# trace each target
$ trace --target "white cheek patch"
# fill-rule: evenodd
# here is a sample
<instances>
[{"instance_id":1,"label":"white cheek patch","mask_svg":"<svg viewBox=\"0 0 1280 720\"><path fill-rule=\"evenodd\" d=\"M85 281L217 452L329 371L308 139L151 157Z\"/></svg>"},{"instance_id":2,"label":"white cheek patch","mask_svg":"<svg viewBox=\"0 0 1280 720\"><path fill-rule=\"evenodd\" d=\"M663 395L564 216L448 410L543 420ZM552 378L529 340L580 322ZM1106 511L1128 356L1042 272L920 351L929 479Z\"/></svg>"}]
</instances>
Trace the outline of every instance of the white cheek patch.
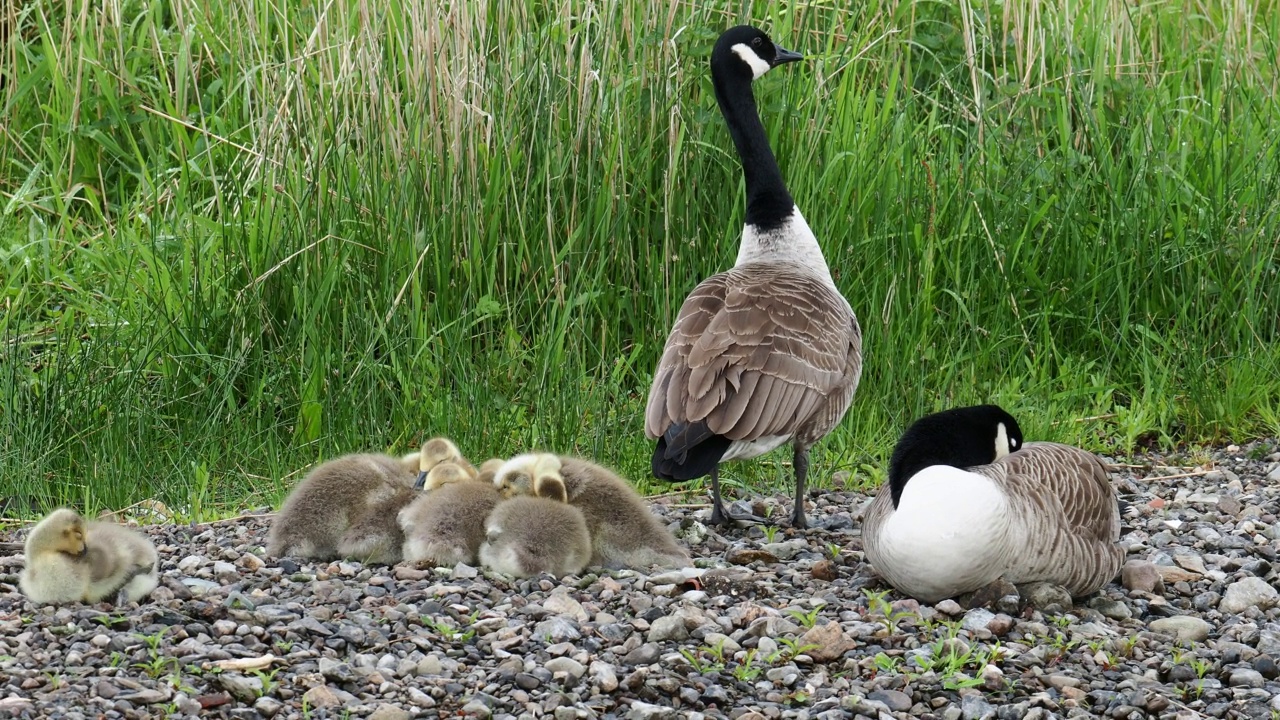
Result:
<instances>
[{"instance_id":1,"label":"white cheek patch","mask_svg":"<svg viewBox=\"0 0 1280 720\"><path fill-rule=\"evenodd\" d=\"M1010 441L1009 441L1005 424L1001 422L997 424L997 432L995 440L995 459L998 459L1010 453L1011 449Z\"/></svg>"},{"instance_id":2,"label":"white cheek patch","mask_svg":"<svg viewBox=\"0 0 1280 720\"><path fill-rule=\"evenodd\" d=\"M732 46L732 51L748 65L751 67L753 74L753 79L758 79L770 70L770 65L762 59L747 45L743 43L739 43Z\"/></svg>"}]
</instances>

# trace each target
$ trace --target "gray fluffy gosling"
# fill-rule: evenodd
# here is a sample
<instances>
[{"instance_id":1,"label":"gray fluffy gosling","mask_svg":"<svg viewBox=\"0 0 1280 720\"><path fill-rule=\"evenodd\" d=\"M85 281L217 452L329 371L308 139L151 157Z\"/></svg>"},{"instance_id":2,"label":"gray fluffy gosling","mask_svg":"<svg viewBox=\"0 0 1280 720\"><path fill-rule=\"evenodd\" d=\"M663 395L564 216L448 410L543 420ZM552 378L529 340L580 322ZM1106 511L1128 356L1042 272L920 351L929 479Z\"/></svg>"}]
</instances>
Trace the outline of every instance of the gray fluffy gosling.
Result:
<instances>
[{"instance_id":1,"label":"gray fluffy gosling","mask_svg":"<svg viewBox=\"0 0 1280 720\"><path fill-rule=\"evenodd\" d=\"M587 567L592 555L591 540L583 514L578 508L568 504L564 482L558 471L558 461L533 465L528 480L534 494L522 494L500 502L486 520L486 539L479 551L480 562L493 570L517 577L524 577L544 573L560 576L579 573Z\"/></svg>"},{"instance_id":2,"label":"gray fluffy gosling","mask_svg":"<svg viewBox=\"0 0 1280 720\"><path fill-rule=\"evenodd\" d=\"M455 565L459 563L477 564L479 549L485 538L485 521L501 498L492 478L502 461L493 458L482 465L478 476L473 476L457 463L447 461L437 465L426 475L424 485L425 492L398 513L398 522L404 533L404 560L422 567Z\"/></svg>"},{"instance_id":3,"label":"gray fluffy gosling","mask_svg":"<svg viewBox=\"0 0 1280 720\"><path fill-rule=\"evenodd\" d=\"M691 564L689 556L653 514L646 503L629 483L605 467L578 457L536 453L516 456L503 464L494 477L494 482L505 496L529 494L536 467L556 471L563 480L568 503L582 511L592 540L591 566L602 566L610 569L666 567L685 567Z\"/></svg>"}]
</instances>

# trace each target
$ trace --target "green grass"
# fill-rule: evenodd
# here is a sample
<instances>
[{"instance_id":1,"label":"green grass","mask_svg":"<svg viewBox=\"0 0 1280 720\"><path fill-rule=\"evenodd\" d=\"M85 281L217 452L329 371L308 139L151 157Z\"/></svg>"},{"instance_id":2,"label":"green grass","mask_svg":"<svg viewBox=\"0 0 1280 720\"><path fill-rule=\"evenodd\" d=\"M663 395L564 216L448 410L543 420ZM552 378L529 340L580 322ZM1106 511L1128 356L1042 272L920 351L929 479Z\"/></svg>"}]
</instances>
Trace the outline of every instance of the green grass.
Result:
<instances>
[{"instance_id":1,"label":"green grass","mask_svg":"<svg viewBox=\"0 0 1280 720\"><path fill-rule=\"evenodd\" d=\"M1280 434L1280 121L1277 98L1280 15L1275 3L1191 3L878 1L846 3L732 3L409 3L147 0L79 4L46 1L6 5L0 65L0 489L7 515L28 515L53 503L117 507L151 496L200 516L277 500L306 465L348 450L408 450L428 434L449 434L476 459L539 447L582 453L616 466L651 490L641 413L656 357L680 302L698 280L733 263L743 212L740 173L712 95L706 58L718 30L748 18L812 59L763 78L756 91L785 176L863 325L867 368L849 416L815 453L814 476L882 467L897 432L918 414L954 404L997 400L1020 416L1028 436L1123 451L1139 441L1205 442ZM789 475L782 455L732 466L729 479L757 488Z\"/></svg>"}]
</instances>

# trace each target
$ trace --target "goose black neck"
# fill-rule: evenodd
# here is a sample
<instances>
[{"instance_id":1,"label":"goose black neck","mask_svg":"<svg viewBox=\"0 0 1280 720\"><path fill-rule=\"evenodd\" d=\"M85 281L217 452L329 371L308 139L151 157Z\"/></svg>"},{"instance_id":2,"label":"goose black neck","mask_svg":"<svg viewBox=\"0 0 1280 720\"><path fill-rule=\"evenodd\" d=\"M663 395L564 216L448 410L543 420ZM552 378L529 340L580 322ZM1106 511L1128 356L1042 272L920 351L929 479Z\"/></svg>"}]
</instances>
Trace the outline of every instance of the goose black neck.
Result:
<instances>
[{"instance_id":1,"label":"goose black neck","mask_svg":"<svg viewBox=\"0 0 1280 720\"><path fill-rule=\"evenodd\" d=\"M933 465L954 465L954 459L941 454L935 453L919 452L916 447L917 452L901 452L895 451L891 458L888 474L888 479L893 507L897 509L903 492L909 479L922 470Z\"/></svg>"},{"instance_id":2,"label":"goose black neck","mask_svg":"<svg viewBox=\"0 0 1280 720\"><path fill-rule=\"evenodd\" d=\"M760 118L749 80L744 77L718 74L713 77L717 100L739 155L745 179L747 201L745 222L762 230L778 228L794 211L794 202L786 187Z\"/></svg>"}]
</instances>

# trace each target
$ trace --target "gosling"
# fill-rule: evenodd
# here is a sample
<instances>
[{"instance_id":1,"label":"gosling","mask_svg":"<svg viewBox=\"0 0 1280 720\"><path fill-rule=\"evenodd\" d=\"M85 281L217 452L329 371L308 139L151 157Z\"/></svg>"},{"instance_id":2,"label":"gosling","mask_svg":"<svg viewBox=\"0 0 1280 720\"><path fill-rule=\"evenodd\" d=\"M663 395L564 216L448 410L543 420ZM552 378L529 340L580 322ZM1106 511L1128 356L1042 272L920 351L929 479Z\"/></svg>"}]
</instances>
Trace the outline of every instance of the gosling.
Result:
<instances>
[{"instance_id":1,"label":"gosling","mask_svg":"<svg viewBox=\"0 0 1280 720\"><path fill-rule=\"evenodd\" d=\"M519 578L544 573L560 576L579 573L587 567L591 558L591 539L582 511L568 503L564 481L551 464L533 468L529 481L534 494L523 494L501 501L485 521L486 539L479 549L479 559L487 568Z\"/></svg>"},{"instance_id":2,"label":"gosling","mask_svg":"<svg viewBox=\"0 0 1280 720\"><path fill-rule=\"evenodd\" d=\"M394 564L400 561L404 537L397 521L397 513L417 497L415 474L422 480L432 467L446 460L466 462L452 442L445 438L432 438L424 443L419 451L400 458L368 453L347 455L324 463L311 471L286 499L269 532L267 550L270 556L292 556L325 560L349 558L372 564Z\"/></svg>"},{"instance_id":3,"label":"gosling","mask_svg":"<svg viewBox=\"0 0 1280 720\"><path fill-rule=\"evenodd\" d=\"M140 600L148 595L158 584L158 557L152 542L141 534L114 523L86 521L72 509L61 508L50 514L32 529L24 544L25 566L19 577L20 590L35 604L56 604L76 602L94 603L111 597L117 605Z\"/></svg>"},{"instance_id":4,"label":"gosling","mask_svg":"<svg viewBox=\"0 0 1280 720\"><path fill-rule=\"evenodd\" d=\"M645 502L629 483L607 468L578 457L538 453L517 456L506 462L495 476L494 482L505 496L528 494L533 467L555 467L562 478L567 492L567 502L582 511L592 539L592 565L610 569L668 567L685 567L691 564L690 557L652 513Z\"/></svg>"},{"instance_id":5,"label":"gosling","mask_svg":"<svg viewBox=\"0 0 1280 720\"><path fill-rule=\"evenodd\" d=\"M404 535L404 560L422 567L454 565L459 563L476 564L480 547L485 539L485 520L501 499L492 479L501 461L490 460L483 464L477 478L457 463L448 461L436 465L425 475L424 486L426 491L398 513L398 523Z\"/></svg>"}]
</instances>

